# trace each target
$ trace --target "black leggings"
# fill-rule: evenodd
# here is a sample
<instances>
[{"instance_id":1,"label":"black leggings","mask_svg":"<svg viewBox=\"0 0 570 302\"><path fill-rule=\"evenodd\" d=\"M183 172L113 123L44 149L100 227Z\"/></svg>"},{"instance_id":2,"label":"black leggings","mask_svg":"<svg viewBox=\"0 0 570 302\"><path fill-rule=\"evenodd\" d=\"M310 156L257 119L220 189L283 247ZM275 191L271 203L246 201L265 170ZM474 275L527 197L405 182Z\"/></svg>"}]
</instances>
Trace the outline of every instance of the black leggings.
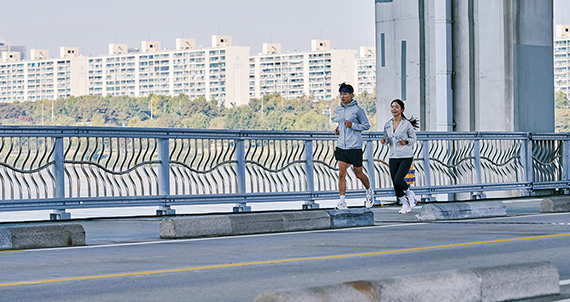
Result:
<instances>
[{"instance_id":1,"label":"black leggings","mask_svg":"<svg viewBox=\"0 0 570 302\"><path fill-rule=\"evenodd\" d=\"M389 160L389 164L390 172L394 187L395 192L397 197L401 197L405 195L404 191L408 189L409 186L404 179L410 168L412 163L413 158L396 158Z\"/></svg>"}]
</instances>

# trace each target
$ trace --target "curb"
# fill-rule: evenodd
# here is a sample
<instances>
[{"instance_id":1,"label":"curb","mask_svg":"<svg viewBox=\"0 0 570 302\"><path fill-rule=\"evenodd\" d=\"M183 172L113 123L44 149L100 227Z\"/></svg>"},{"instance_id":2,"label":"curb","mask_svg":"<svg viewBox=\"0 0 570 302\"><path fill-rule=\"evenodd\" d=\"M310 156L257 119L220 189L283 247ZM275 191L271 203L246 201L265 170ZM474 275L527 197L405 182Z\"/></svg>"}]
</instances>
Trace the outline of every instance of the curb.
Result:
<instances>
[{"instance_id":1,"label":"curb","mask_svg":"<svg viewBox=\"0 0 570 302\"><path fill-rule=\"evenodd\" d=\"M423 206L420 214L416 215L416 219L425 221L436 220L462 219L473 218L500 217L507 216L507 210L505 204L500 201L481 201L477 202L449 203L428 204Z\"/></svg>"},{"instance_id":2,"label":"curb","mask_svg":"<svg viewBox=\"0 0 570 302\"><path fill-rule=\"evenodd\" d=\"M374 213L369 209L359 209L333 210L317 210L274 213L255 213L184 217L176 218L167 218L162 221L159 228L160 238L167 239L190 238L235 235L281 232L301 231L374 225Z\"/></svg>"},{"instance_id":3,"label":"curb","mask_svg":"<svg viewBox=\"0 0 570 302\"><path fill-rule=\"evenodd\" d=\"M254 302L322 301L415 301L419 302L444 301L501 301L559 294L559 275L557 269L548 262L537 262L522 264L448 271L410 276L404 276L373 281L362 281L348 282L336 285L300 289L296 290L277 292L264 292L258 295Z\"/></svg>"},{"instance_id":4,"label":"curb","mask_svg":"<svg viewBox=\"0 0 570 302\"><path fill-rule=\"evenodd\" d=\"M55 247L78 246L85 245L85 231L82 225L78 224L61 224L57 225L46 225L15 227L6 227L0 228L0 250L21 249L46 248Z\"/></svg>"},{"instance_id":5,"label":"curb","mask_svg":"<svg viewBox=\"0 0 570 302\"><path fill-rule=\"evenodd\" d=\"M570 212L570 197L562 196L560 197L556 197L546 198L541 201L540 212L543 213L569 212Z\"/></svg>"}]
</instances>

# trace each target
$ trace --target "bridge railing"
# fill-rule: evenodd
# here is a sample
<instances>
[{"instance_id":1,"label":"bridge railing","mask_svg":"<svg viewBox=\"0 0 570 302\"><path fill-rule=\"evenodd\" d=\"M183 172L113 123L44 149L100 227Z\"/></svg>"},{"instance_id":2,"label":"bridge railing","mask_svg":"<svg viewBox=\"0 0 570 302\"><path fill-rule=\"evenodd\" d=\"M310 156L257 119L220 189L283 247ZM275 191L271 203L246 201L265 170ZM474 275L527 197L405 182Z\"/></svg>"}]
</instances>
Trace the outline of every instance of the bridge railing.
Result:
<instances>
[{"instance_id":1,"label":"bridge railing","mask_svg":"<svg viewBox=\"0 0 570 302\"><path fill-rule=\"evenodd\" d=\"M317 200L337 198L338 166L333 154L337 137L331 132L287 131L244 131L134 128L2 126L0 130L0 211L54 209L53 219L70 217L65 209L105 207L158 206L157 214L173 214L172 206L185 205L233 203L236 211L247 211L252 202L304 201L304 208L318 207ZM433 199L436 194L470 193L472 198L484 198L486 191L514 191L518 194L532 195L536 190L555 189L567 192L569 188L570 154L570 134L547 133L478 132L418 132L418 141L414 147L414 166L416 170L414 189L425 200ZM388 166L388 148L380 144L382 132L364 132L364 168L378 197L393 196L393 191ZM347 179L347 195L364 196L364 189L350 168Z\"/></svg>"}]
</instances>

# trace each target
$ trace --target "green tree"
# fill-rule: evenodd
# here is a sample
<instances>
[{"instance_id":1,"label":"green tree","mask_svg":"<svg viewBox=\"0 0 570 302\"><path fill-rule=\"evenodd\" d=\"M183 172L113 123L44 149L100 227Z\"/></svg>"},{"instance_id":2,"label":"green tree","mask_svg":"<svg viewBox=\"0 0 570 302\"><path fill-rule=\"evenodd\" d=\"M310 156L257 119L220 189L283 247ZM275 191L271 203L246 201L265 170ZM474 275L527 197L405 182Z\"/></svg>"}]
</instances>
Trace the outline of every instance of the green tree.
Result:
<instances>
[{"instance_id":1,"label":"green tree","mask_svg":"<svg viewBox=\"0 0 570 302\"><path fill-rule=\"evenodd\" d=\"M555 108L559 108L561 109L563 108L568 109L569 107L568 97L567 94L561 91L556 91L555 94Z\"/></svg>"},{"instance_id":2,"label":"green tree","mask_svg":"<svg viewBox=\"0 0 570 302\"><path fill-rule=\"evenodd\" d=\"M206 129L209 127L210 123L210 119L204 113L198 112L190 117L182 120L182 124L184 128L202 129Z\"/></svg>"},{"instance_id":3,"label":"green tree","mask_svg":"<svg viewBox=\"0 0 570 302\"><path fill-rule=\"evenodd\" d=\"M328 117L322 114L320 114L314 111L311 111L304 114L300 115L293 125L296 130L304 130L321 131L330 130L329 126Z\"/></svg>"},{"instance_id":4,"label":"green tree","mask_svg":"<svg viewBox=\"0 0 570 302\"><path fill-rule=\"evenodd\" d=\"M243 105L238 107L232 108L226 110L226 116L224 126L224 128L229 129L258 129L258 120L257 116L250 107L246 105Z\"/></svg>"}]
</instances>

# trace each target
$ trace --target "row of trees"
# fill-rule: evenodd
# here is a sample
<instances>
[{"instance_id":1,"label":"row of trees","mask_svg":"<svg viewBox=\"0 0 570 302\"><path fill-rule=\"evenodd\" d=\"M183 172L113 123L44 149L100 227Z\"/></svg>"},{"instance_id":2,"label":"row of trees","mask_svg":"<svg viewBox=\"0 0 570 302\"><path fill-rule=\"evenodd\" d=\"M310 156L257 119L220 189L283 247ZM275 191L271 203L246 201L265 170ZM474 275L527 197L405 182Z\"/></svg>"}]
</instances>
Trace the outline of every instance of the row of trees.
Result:
<instances>
[{"instance_id":1,"label":"row of trees","mask_svg":"<svg viewBox=\"0 0 570 302\"><path fill-rule=\"evenodd\" d=\"M262 99L253 99L248 105L226 107L215 101L209 101L204 98L190 99L185 94L174 97L157 95L145 97L113 97L89 96L71 97L64 99L0 104L0 122L4 125L63 125L72 126L79 125L180 128L213 129L250 129L273 130L311 130L324 131L333 130L336 126L334 110L339 104L339 99L331 101L315 100L309 97L289 100L285 99L278 94L265 95ZM367 93L363 93L355 97L366 112L375 130L376 106L375 96Z\"/></svg>"},{"instance_id":2,"label":"row of trees","mask_svg":"<svg viewBox=\"0 0 570 302\"><path fill-rule=\"evenodd\" d=\"M570 103L567 97L566 93L558 91L555 94L555 132L570 132Z\"/></svg>"}]
</instances>

